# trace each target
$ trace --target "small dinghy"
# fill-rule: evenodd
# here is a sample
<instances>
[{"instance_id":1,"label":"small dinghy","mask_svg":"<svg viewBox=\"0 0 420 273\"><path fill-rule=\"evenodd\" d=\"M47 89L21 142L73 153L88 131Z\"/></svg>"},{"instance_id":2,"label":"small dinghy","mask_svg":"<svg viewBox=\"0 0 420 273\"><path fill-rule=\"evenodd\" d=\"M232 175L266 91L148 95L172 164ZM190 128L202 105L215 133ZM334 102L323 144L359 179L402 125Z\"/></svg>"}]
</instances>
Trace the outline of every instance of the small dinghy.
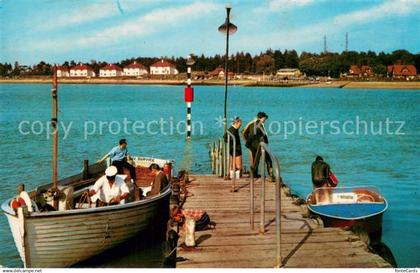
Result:
<instances>
[{"instance_id":1,"label":"small dinghy","mask_svg":"<svg viewBox=\"0 0 420 273\"><path fill-rule=\"evenodd\" d=\"M382 217L388 206L386 199L382 196L376 188L372 187L341 187L339 188L318 188L308 195L307 200L308 207L311 212L321 217L326 227L349 227L357 224L361 224L369 234L377 233L380 236L382 228Z\"/></svg>"}]
</instances>

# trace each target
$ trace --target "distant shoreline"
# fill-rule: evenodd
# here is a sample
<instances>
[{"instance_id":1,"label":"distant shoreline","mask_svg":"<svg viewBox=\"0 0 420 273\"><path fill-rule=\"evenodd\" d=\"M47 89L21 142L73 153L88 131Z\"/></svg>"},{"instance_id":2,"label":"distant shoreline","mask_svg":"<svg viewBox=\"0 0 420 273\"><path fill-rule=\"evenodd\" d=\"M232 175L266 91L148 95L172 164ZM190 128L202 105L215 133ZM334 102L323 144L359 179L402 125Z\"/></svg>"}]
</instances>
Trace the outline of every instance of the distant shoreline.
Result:
<instances>
[{"instance_id":1,"label":"distant shoreline","mask_svg":"<svg viewBox=\"0 0 420 273\"><path fill-rule=\"evenodd\" d=\"M293 81L285 82L279 82L265 81L265 82L250 80L229 80L229 85L239 86L260 87L290 87L313 88L333 88L356 89L420 89L420 81L414 81L410 82L402 81L337 81L313 83L308 81L304 82ZM95 78L70 78L59 78L59 84L116 84L139 85L184 85L186 84L184 80L159 79L135 79ZM21 84L50 84L52 81L50 77L43 78L20 78L12 79L0 78L0 84L12 83ZM224 85L224 80L215 80L201 80L193 81L193 85Z\"/></svg>"}]
</instances>

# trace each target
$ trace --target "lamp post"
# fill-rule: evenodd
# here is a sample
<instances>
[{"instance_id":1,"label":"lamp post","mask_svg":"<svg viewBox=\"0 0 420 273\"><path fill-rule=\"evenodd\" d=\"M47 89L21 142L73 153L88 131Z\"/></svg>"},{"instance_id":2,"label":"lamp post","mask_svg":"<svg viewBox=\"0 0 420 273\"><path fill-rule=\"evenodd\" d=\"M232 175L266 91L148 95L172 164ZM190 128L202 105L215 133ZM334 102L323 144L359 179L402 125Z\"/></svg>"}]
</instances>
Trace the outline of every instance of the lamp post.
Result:
<instances>
[{"instance_id":1,"label":"lamp post","mask_svg":"<svg viewBox=\"0 0 420 273\"><path fill-rule=\"evenodd\" d=\"M228 69L229 39L229 35L233 34L237 31L237 27L233 24L230 21L230 14L231 8L230 6L226 6L226 14L227 12L225 23L222 24L218 29L219 32L226 35L226 45L225 58L224 63L225 61L224 67L225 83L224 104L224 134L226 134L227 128L227 103L228 81Z\"/></svg>"},{"instance_id":2,"label":"lamp post","mask_svg":"<svg viewBox=\"0 0 420 273\"><path fill-rule=\"evenodd\" d=\"M187 105L187 140L190 141L191 139L191 105L194 99L194 91L192 87L191 86L192 81L191 78L192 73L191 70L191 66L194 65L195 61L192 57L193 56L189 55L186 62L187 66L187 86L185 89L184 99Z\"/></svg>"}]
</instances>

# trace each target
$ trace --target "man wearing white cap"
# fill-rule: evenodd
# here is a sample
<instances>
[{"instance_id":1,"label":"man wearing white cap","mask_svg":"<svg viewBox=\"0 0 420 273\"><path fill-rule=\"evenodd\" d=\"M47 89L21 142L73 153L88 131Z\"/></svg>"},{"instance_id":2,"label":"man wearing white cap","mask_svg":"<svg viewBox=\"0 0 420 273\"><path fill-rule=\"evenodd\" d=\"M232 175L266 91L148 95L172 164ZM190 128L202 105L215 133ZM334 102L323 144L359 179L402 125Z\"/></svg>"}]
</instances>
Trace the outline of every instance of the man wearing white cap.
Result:
<instances>
[{"instance_id":1,"label":"man wearing white cap","mask_svg":"<svg viewBox=\"0 0 420 273\"><path fill-rule=\"evenodd\" d=\"M96 202L98 200L104 205L114 205L119 203L122 204L126 201L124 199L129 196L129 190L123 178L117 175L117 168L114 166L109 166L105 171L105 175L98 179L90 190L89 193L92 202Z\"/></svg>"}]
</instances>

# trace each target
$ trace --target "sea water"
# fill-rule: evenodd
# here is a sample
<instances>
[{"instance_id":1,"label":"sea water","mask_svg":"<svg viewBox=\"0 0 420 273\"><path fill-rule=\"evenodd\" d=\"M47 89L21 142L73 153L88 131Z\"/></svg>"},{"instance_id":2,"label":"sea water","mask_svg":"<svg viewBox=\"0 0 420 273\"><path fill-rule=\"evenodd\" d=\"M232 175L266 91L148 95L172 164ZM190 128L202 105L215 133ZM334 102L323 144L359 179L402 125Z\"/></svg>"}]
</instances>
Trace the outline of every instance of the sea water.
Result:
<instances>
[{"instance_id":1,"label":"sea water","mask_svg":"<svg viewBox=\"0 0 420 273\"><path fill-rule=\"evenodd\" d=\"M282 179L291 186L292 191L304 197L312 189L310 167L316 155L321 155L330 165L342 185L349 186L371 185L379 188L390 204L384 216L383 227L383 240L392 250L400 267L420 267L420 223L419 194L420 90L384 90L342 89L237 87L231 86L228 95L228 118L240 116L246 125L260 111L266 112L269 117L265 126L269 136L269 146L280 159ZM83 160L87 159L92 163L98 160L123 138L127 139L129 152L133 155L148 156L175 160L177 169L186 169L198 174L209 174L211 170L208 146L223 134L224 87L220 86L195 86L195 100L192 104L193 133L191 142L186 142L186 106L182 86L120 85L60 85L58 93L59 146L58 153L59 158L58 169L60 178L80 172ZM2 155L0 174L0 201L16 195L16 184L24 182L29 189L51 180L52 144L50 123L52 108L51 85L17 84L0 84L0 148ZM15 267L22 266L11 235L5 216L0 216L0 265ZM130 266L153 266L142 262L141 253L130 258ZM244 162L248 164L247 153L243 146Z\"/></svg>"}]
</instances>

